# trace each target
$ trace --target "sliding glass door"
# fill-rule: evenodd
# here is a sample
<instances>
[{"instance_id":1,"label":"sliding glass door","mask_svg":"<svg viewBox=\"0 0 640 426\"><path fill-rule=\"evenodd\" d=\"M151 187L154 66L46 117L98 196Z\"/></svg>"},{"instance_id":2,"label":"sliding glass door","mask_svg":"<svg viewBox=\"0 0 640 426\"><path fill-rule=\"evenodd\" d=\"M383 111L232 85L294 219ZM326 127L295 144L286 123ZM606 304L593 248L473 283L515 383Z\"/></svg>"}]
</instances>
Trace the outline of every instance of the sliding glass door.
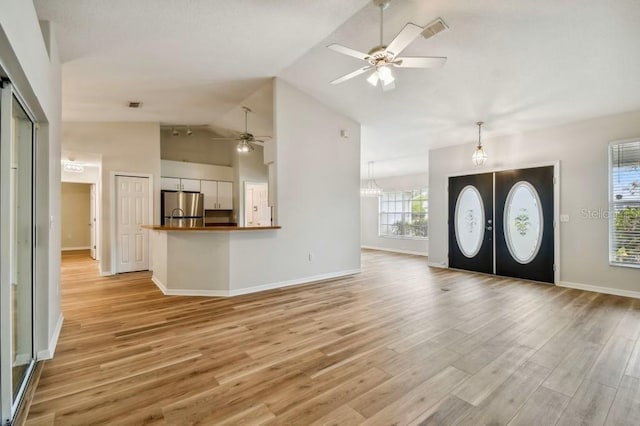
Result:
<instances>
[{"instance_id":1,"label":"sliding glass door","mask_svg":"<svg viewBox=\"0 0 640 426\"><path fill-rule=\"evenodd\" d=\"M2 82L0 110L0 199L2 207L0 211L0 320L0 387L2 403L2 423L7 422L14 416L34 364L34 281L33 277L34 265L34 150L35 130L34 121L18 99L10 83Z\"/></svg>"}]
</instances>

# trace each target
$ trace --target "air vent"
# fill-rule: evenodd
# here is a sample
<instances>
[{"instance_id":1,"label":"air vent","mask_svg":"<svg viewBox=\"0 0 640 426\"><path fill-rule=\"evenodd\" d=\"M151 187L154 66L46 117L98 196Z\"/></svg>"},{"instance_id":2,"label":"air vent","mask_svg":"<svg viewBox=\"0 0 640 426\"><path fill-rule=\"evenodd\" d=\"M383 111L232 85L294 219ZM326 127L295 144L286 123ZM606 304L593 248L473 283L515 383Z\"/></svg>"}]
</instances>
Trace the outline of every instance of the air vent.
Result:
<instances>
[{"instance_id":1,"label":"air vent","mask_svg":"<svg viewBox=\"0 0 640 426\"><path fill-rule=\"evenodd\" d=\"M142 102L138 101L129 101L128 103L128 107L131 108L135 109L143 107L142 106Z\"/></svg>"},{"instance_id":2,"label":"air vent","mask_svg":"<svg viewBox=\"0 0 640 426\"><path fill-rule=\"evenodd\" d=\"M424 38L429 38L449 28L444 21L440 17L434 21L426 26L423 31L422 34Z\"/></svg>"}]
</instances>

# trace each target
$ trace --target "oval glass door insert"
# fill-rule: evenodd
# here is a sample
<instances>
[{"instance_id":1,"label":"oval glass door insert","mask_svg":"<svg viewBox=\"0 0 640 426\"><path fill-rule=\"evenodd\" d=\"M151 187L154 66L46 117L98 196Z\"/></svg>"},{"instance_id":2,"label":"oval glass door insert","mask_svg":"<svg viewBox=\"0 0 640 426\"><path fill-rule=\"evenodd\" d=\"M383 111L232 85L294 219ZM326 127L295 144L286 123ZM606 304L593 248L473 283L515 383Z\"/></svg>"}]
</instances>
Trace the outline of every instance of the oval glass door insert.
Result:
<instances>
[{"instance_id":1,"label":"oval glass door insert","mask_svg":"<svg viewBox=\"0 0 640 426\"><path fill-rule=\"evenodd\" d=\"M457 199L455 210L455 218L454 226L457 243L463 255L468 258L472 258L476 256L481 248L484 237L485 226L484 228L485 214L482 199L477 189L473 185L468 185L461 190Z\"/></svg>"},{"instance_id":2,"label":"oval glass door insert","mask_svg":"<svg viewBox=\"0 0 640 426\"><path fill-rule=\"evenodd\" d=\"M528 264L535 258L539 250L543 234L543 213L539 196L535 188L529 183L525 181L520 181L513 185L507 196L504 213L504 232L508 249L512 257L518 262L522 264Z\"/></svg>"}]
</instances>

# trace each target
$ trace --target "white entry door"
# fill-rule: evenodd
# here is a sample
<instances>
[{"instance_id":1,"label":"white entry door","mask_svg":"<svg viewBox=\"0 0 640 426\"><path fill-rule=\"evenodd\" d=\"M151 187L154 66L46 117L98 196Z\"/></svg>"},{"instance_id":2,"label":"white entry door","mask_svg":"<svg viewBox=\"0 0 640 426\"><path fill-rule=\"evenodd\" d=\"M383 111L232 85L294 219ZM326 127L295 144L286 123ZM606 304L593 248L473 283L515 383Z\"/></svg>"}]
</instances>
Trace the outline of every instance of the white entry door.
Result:
<instances>
[{"instance_id":1,"label":"white entry door","mask_svg":"<svg viewBox=\"0 0 640 426\"><path fill-rule=\"evenodd\" d=\"M149 213L149 189L148 178L127 176L116 176L116 197L117 225L116 229L117 241L117 273L149 270L148 241L148 232L141 226L148 221Z\"/></svg>"}]
</instances>

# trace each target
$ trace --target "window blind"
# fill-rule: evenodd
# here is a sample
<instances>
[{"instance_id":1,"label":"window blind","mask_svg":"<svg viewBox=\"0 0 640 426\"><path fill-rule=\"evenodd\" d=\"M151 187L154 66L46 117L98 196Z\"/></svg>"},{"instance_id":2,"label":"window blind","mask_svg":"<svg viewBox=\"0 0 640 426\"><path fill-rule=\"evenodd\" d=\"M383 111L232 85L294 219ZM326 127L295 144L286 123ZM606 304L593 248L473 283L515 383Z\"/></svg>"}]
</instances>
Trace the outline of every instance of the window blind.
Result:
<instances>
[{"instance_id":1,"label":"window blind","mask_svg":"<svg viewBox=\"0 0 640 426\"><path fill-rule=\"evenodd\" d=\"M611 264L640 267L640 140L612 143L610 147L610 251L609 256Z\"/></svg>"}]
</instances>

